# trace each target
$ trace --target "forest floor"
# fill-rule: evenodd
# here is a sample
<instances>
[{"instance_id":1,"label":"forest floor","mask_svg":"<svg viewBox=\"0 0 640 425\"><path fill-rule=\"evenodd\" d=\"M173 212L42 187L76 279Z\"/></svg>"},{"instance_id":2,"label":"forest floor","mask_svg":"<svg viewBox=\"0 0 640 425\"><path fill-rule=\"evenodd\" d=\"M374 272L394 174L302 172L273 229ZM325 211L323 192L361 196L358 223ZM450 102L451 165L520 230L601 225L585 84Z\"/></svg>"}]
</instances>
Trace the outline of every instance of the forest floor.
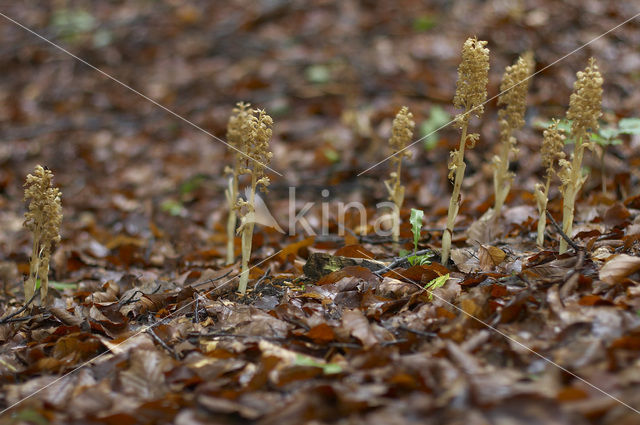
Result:
<instances>
[{"instance_id":1,"label":"forest floor","mask_svg":"<svg viewBox=\"0 0 640 425\"><path fill-rule=\"evenodd\" d=\"M520 1L429 1L284 0L78 2L0 2L0 281L0 423L5 424L369 424L638 424L640 405L640 139L624 136L621 144L587 154L584 165L590 174L579 199L570 252L558 255L559 232L549 224L543 250L535 244L537 214L532 188L544 176L539 153L543 134L535 123L564 116L576 74L594 56L604 77L603 126L640 115L640 17L612 30L639 12L633 2L524 0ZM493 204L491 157L497 148L497 101L491 99L481 120L471 122L481 141L466 154L467 167L451 262L443 267L437 259L451 191L446 162L460 135L451 125L413 146L403 169L406 191L400 247L372 232L387 196L383 181L389 176L388 139L394 114L405 104L417 122L416 140L436 129L451 114L462 42L471 35L487 41L491 54L489 97L497 96L503 69L528 49L534 53L537 73L531 82L525 126L517 135L519 151L512 164L516 177L503 214L488 240L477 241L466 232ZM224 168L233 160L222 140L231 109L240 100L265 109L274 118L272 184L262 198L285 233L259 225L254 234L251 279L246 297L236 292L240 264L225 266L226 216ZM24 304L23 282L29 268L32 237L23 227L23 182L37 164L49 166L63 195L62 239L51 258L51 304L14 315ZM409 218L412 207L425 213L418 249L435 251L433 263L414 266L398 260L400 249L414 249ZM555 179L548 210L560 222L562 200ZM364 224L354 207L339 215L340 203L365 206ZM449 273L449 278L441 288L426 291L425 284ZM74 54L75 58L19 26L17 22ZM291 219L310 205L300 221Z\"/></svg>"}]
</instances>

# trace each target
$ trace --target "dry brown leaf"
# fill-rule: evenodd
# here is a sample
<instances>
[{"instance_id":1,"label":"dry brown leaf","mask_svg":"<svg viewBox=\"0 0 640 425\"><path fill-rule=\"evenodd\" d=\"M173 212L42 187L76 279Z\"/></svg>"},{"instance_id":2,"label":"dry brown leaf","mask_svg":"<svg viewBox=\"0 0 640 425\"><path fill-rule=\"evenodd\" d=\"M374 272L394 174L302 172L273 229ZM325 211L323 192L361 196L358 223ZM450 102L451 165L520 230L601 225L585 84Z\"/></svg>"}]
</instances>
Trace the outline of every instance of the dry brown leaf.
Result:
<instances>
[{"instance_id":1,"label":"dry brown leaf","mask_svg":"<svg viewBox=\"0 0 640 425\"><path fill-rule=\"evenodd\" d=\"M360 310L345 310L342 319L343 328L347 329L351 335L360 341L366 349L379 342L368 320Z\"/></svg>"},{"instance_id":2,"label":"dry brown leaf","mask_svg":"<svg viewBox=\"0 0 640 425\"><path fill-rule=\"evenodd\" d=\"M497 247L485 245L480 245L478 251L478 255L480 266L483 271L488 271L492 270L501 263L506 258L506 253L501 249Z\"/></svg>"},{"instance_id":3,"label":"dry brown leaf","mask_svg":"<svg viewBox=\"0 0 640 425\"><path fill-rule=\"evenodd\" d=\"M640 270L640 257L636 257L625 254L620 254L609 260L601 269L599 273L599 278L603 281L610 284L614 284L622 282L627 277Z\"/></svg>"}]
</instances>

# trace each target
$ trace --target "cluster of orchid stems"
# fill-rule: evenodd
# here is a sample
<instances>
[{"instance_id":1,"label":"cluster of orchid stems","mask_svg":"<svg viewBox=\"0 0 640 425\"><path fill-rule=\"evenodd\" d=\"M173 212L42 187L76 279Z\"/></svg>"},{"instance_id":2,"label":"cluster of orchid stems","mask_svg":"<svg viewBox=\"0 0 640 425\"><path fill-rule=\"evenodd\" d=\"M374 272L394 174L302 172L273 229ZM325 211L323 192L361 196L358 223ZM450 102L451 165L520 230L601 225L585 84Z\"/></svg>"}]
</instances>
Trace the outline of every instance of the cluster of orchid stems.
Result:
<instances>
[{"instance_id":1,"label":"cluster of orchid stems","mask_svg":"<svg viewBox=\"0 0 640 425\"><path fill-rule=\"evenodd\" d=\"M560 189L563 197L563 214L562 229L565 234L570 237L572 232L576 197L587 179L582 170L582 162L585 150L594 148L594 143L590 141L591 136L599 127L598 119L602 116L601 106L602 100L602 89L603 79L600 73L595 59L591 58L587 67L582 71L578 72L566 117L571 121L571 135L575 145L569 160L563 159L559 160L560 169L558 175L562 184ZM567 251L568 244L563 237L560 241L559 252L561 254Z\"/></svg>"},{"instance_id":2,"label":"cluster of orchid stems","mask_svg":"<svg viewBox=\"0 0 640 425\"><path fill-rule=\"evenodd\" d=\"M389 144L392 149L394 154L390 160L392 170L390 174L390 178L384 182L389 194L389 199L394 203L395 207L392 213L392 240L397 243L399 239L400 230L400 213L404 200L405 189L401 181L401 177L402 161L403 157L410 157L411 153L406 149L407 145L411 142L415 125L412 114L407 107L402 107L394 119L392 129L392 134L389 140Z\"/></svg>"},{"instance_id":3,"label":"cluster of orchid stems","mask_svg":"<svg viewBox=\"0 0 640 425\"><path fill-rule=\"evenodd\" d=\"M536 241L539 246L543 246L544 240L544 233L546 225L546 213L550 186L555 170L554 165L559 161L565 159L565 153L563 152L565 137L562 131L558 127L559 121L554 119L543 134L543 143L541 151L542 164L546 171L544 183L536 183L534 192L539 214Z\"/></svg>"},{"instance_id":4,"label":"cluster of orchid stems","mask_svg":"<svg viewBox=\"0 0 640 425\"><path fill-rule=\"evenodd\" d=\"M226 195L230 208L228 224L227 264L234 263L234 238L233 233L239 216L241 220L235 234L241 234L242 248L242 267L238 289L241 294L245 294L249 278L249 264L255 220L255 205L256 193L258 189L266 190L270 182L264 171L273 155L269 148L269 144L272 134L273 119L263 110L250 108L248 104L238 103L229 120L227 135L230 145L234 150L234 167L226 169L230 177L229 186L226 190ZM239 198L238 190L240 175L247 174L251 177L246 200Z\"/></svg>"},{"instance_id":5,"label":"cluster of orchid stems","mask_svg":"<svg viewBox=\"0 0 640 425\"><path fill-rule=\"evenodd\" d=\"M462 53L462 61L458 69L458 77L454 102L455 107L464 111L455 117L455 124L461 131L460 143L458 149L452 152L449 164L449 180L454 179L454 186L449 207L446 227L443 234L441 256L443 265L448 262L450 251L454 225L461 202L460 194L466 166L464 159L465 147L473 148L479 138L479 134L473 133L468 133L469 118L474 115L479 118L484 111L483 104L487 96L487 91L489 64L489 50L485 47L488 42L478 40L474 38L468 38L463 46Z\"/></svg>"},{"instance_id":6,"label":"cluster of orchid stems","mask_svg":"<svg viewBox=\"0 0 640 425\"><path fill-rule=\"evenodd\" d=\"M33 174L29 174L26 178L24 200L29 202L28 210L25 214L24 227L30 230L33 236L33 245L30 260L29 276L24 284L25 301L32 300L39 280L41 285L41 301L44 306L47 301L49 265L53 245L60 240L60 228L62 220L61 194L59 189L52 186L53 173L47 168L37 165Z\"/></svg>"}]
</instances>

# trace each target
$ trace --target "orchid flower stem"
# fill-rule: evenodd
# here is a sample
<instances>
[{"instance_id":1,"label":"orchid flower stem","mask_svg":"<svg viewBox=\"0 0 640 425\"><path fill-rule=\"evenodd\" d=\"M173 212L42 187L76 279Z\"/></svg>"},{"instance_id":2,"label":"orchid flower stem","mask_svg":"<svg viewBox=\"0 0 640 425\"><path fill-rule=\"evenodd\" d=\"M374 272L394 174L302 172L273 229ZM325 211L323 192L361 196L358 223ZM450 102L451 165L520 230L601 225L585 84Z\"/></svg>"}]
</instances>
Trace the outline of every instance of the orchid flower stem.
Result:
<instances>
[{"instance_id":1,"label":"orchid flower stem","mask_svg":"<svg viewBox=\"0 0 640 425\"><path fill-rule=\"evenodd\" d=\"M455 154L456 168L453 192L451 198L448 212L447 223L442 239L442 251L441 256L443 265L447 264L449 258L453 231L455 220L457 216L461 201L460 193L466 166L464 162L464 154L467 136L468 119L466 119L463 127L460 142L459 151ZM469 114L469 109L467 106L465 114Z\"/></svg>"}]
</instances>

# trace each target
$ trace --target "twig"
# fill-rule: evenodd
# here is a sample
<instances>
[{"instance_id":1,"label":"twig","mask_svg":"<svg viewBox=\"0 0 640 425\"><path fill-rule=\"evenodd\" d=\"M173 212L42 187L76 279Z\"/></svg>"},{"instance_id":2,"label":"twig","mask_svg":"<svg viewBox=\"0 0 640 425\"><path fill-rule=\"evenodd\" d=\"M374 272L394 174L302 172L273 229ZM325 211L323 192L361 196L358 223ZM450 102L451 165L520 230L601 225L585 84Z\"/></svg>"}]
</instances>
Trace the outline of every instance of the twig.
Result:
<instances>
[{"instance_id":1,"label":"twig","mask_svg":"<svg viewBox=\"0 0 640 425\"><path fill-rule=\"evenodd\" d=\"M220 338L224 338L247 339L251 339L255 338L278 342L286 341L288 339L281 337L273 337L257 335L237 334L233 334L221 332L213 333L204 333L190 332L188 336L192 337L213 338L211 339Z\"/></svg>"},{"instance_id":2,"label":"twig","mask_svg":"<svg viewBox=\"0 0 640 425\"><path fill-rule=\"evenodd\" d=\"M161 284L159 283L156 289L155 288L152 292L146 293L142 292L144 291L138 290L134 291L131 295L127 300L120 300L119 303L119 307L135 302L137 302L141 300L141 298L133 299L134 297L135 296L139 293L143 295L150 295L154 294L159 291L160 287L161 289Z\"/></svg>"},{"instance_id":3,"label":"twig","mask_svg":"<svg viewBox=\"0 0 640 425\"><path fill-rule=\"evenodd\" d=\"M212 278L205 280L205 281L190 285L191 287L195 288L195 287L214 282L222 279L228 276L233 270L230 270L226 273L218 277Z\"/></svg>"},{"instance_id":4,"label":"twig","mask_svg":"<svg viewBox=\"0 0 640 425\"><path fill-rule=\"evenodd\" d=\"M154 333L153 328L149 327L146 331L151 337L167 351L171 354L178 360L180 359L180 356L170 347L157 335Z\"/></svg>"},{"instance_id":5,"label":"twig","mask_svg":"<svg viewBox=\"0 0 640 425\"><path fill-rule=\"evenodd\" d=\"M577 252L584 249L569 238L564 232L555 220L551 214L548 210L546 210L546 214L549 219L554 227L564 240Z\"/></svg>"},{"instance_id":6,"label":"twig","mask_svg":"<svg viewBox=\"0 0 640 425\"><path fill-rule=\"evenodd\" d=\"M17 321L21 321L19 320L9 320L12 318L20 314L25 311L28 307L34 300L36 296L40 294L40 288L38 288L33 295L21 308L14 312L1 319L0 320L0 324L12 322Z\"/></svg>"},{"instance_id":7,"label":"twig","mask_svg":"<svg viewBox=\"0 0 640 425\"><path fill-rule=\"evenodd\" d=\"M265 272L258 280L255 284L253 290L253 292L256 292L258 289L260 284L269 276L271 272L271 268L267 268Z\"/></svg>"},{"instance_id":8,"label":"twig","mask_svg":"<svg viewBox=\"0 0 640 425\"><path fill-rule=\"evenodd\" d=\"M422 337L431 338L437 337L437 333L432 332L428 332L410 328L404 325L401 325L397 327L397 329L406 331L407 332L415 334Z\"/></svg>"}]
</instances>

